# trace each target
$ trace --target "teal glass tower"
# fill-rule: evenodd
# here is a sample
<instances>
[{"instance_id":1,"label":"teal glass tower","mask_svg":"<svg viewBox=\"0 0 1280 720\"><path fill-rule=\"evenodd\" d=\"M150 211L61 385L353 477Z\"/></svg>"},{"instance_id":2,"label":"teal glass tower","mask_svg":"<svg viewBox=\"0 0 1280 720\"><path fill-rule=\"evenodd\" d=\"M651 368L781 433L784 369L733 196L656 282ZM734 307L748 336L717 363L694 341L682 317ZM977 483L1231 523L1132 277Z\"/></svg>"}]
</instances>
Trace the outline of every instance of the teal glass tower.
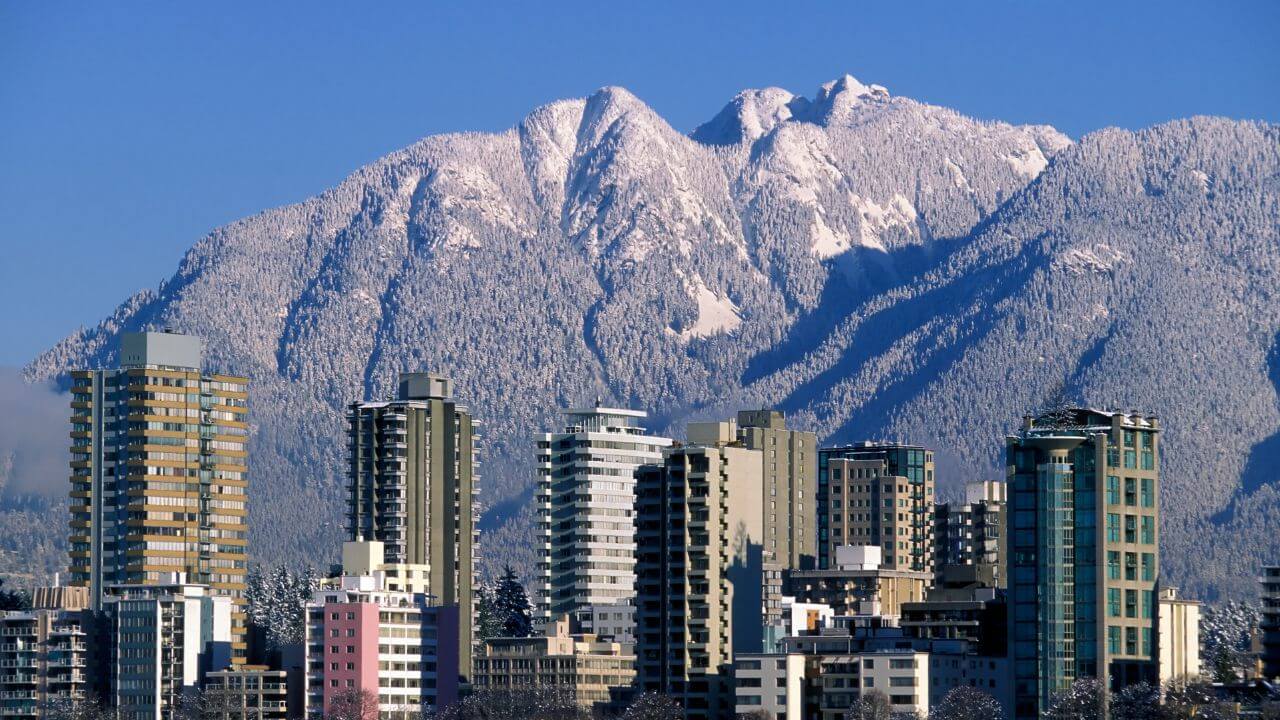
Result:
<instances>
[{"instance_id":1,"label":"teal glass tower","mask_svg":"<svg viewBox=\"0 0 1280 720\"><path fill-rule=\"evenodd\" d=\"M1158 652L1155 642L1155 593L1158 576L1158 531L1159 426L1156 417L1074 408L1025 419L1021 431L1007 440L1010 564L1008 576L1010 654L1016 717L1036 717L1079 677L1094 677L1114 690L1139 681L1157 682Z\"/></svg>"}]
</instances>

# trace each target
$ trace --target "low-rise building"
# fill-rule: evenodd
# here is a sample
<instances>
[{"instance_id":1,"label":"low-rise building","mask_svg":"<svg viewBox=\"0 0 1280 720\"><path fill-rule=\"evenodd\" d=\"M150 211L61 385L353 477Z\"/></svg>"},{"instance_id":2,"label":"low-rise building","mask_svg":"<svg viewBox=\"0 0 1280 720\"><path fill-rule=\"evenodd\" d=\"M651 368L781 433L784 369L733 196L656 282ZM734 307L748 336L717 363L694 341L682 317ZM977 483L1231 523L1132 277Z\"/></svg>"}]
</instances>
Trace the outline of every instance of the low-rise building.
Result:
<instances>
[{"instance_id":1,"label":"low-rise building","mask_svg":"<svg viewBox=\"0 0 1280 720\"><path fill-rule=\"evenodd\" d=\"M288 693L286 671L273 670L260 666L240 666L230 669L208 673L206 678L201 718L207 720L285 720L289 717L287 697Z\"/></svg>"},{"instance_id":2,"label":"low-rise building","mask_svg":"<svg viewBox=\"0 0 1280 720\"><path fill-rule=\"evenodd\" d=\"M232 624L233 600L225 595L215 594L205 585L186 582L185 573L173 573L160 585L113 585L103 602L103 610L111 635L111 659L110 702L122 720L167 720L173 717L185 699L195 694L209 672L226 669L232 663L234 634Z\"/></svg>"},{"instance_id":3,"label":"low-rise building","mask_svg":"<svg viewBox=\"0 0 1280 720\"><path fill-rule=\"evenodd\" d=\"M1200 674L1200 602L1179 597L1177 588L1165 587L1160 590L1158 600L1158 618L1159 678L1162 685L1174 680L1187 680Z\"/></svg>"},{"instance_id":4,"label":"low-rise building","mask_svg":"<svg viewBox=\"0 0 1280 720\"><path fill-rule=\"evenodd\" d=\"M834 549L831 567L814 570L792 571L789 575L789 593L799 601L827 605L838 615L872 615L899 616L903 603L921 601L933 578L932 572L885 568L881 563L882 549L873 545L843 545Z\"/></svg>"},{"instance_id":5,"label":"low-rise building","mask_svg":"<svg viewBox=\"0 0 1280 720\"><path fill-rule=\"evenodd\" d=\"M90 630L91 617L85 609L89 601L88 588L42 588L34 592L32 610L0 613L0 718L32 717L45 715L51 705L60 701L79 701L93 693Z\"/></svg>"},{"instance_id":6,"label":"low-rise building","mask_svg":"<svg viewBox=\"0 0 1280 720\"><path fill-rule=\"evenodd\" d=\"M777 720L789 718L803 719L805 671L804 655L792 653L763 653L759 654L744 654L736 656L734 666L735 700L735 712L738 716L762 712Z\"/></svg>"},{"instance_id":7,"label":"low-rise building","mask_svg":"<svg viewBox=\"0 0 1280 720\"><path fill-rule=\"evenodd\" d=\"M904 603L899 624L907 635L918 638L942 640L965 640L982 655L1002 657L1007 653L1007 605L1002 591L988 584L995 569L978 565L948 565L940 573L943 583L927 591L924 601Z\"/></svg>"},{"instance_id":8,"label":"low-rise building","mask_svg":"<svg viewBox=\"0 0 1280 720\"><path fill-rule=\"evenodd\" d=\"M543 636L523 638L489 638L479 649L474 662L472 685L477 689L552 688L567 692L586 710L609 715L620 713L626 707L635 673L635 655L631 646L589 634L570 633L571 617L566 614L546 624Z\"/></svg>"},{"instance_id":9,"label":"low-rise building","mask_svg":"<svg viewBox=\"0 0 1280 720\"><path fill-rule=\"evenodd\" d=\"M435 606L427 594L387 589L387 578L384 574L347 575L319 590L308 605L305 639L306 662L305 713L308 718L321 718L347 694L366 691L377 697L380 718L418 718L423 712L444 707L457 699L459 683L459 655L456 648L459 629L459 613L457 605ZM367 548L345 548L344 558L381 556L380 542L356 542Z\"/></svg>"},{"instance_id":10,"label":"low-rise building","mask_svg":"<svg viewBox=\"0 0 1280 720\"><path fill-rule=\"evenodd\" d=\"M602 640L609 640L629 645L635 642L634 630L635 626L635 606L628 603L592 605L579 611L577 618L581 625L580 629L583 634L592 634Z\"/></svg>"}]
</instances>

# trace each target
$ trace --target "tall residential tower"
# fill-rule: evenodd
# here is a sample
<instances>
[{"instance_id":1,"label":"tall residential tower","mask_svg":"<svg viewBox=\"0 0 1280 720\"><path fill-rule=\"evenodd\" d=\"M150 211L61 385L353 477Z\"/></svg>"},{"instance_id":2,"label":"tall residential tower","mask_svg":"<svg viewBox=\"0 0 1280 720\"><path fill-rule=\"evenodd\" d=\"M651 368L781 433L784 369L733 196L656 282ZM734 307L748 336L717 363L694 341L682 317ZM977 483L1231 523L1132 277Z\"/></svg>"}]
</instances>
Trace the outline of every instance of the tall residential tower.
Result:
<instances>
[{"instance_id":1,"label":"tall residential tower","mask_svg":"<svg viewBox=\"0 0 1280 720\"><path fill-rule=\"evenodd\" d=\"M384 544L385 564L428 574L430 594L437 605L458 605L461 622L459 637L459 667L468 675L471 663L476 553L478 544L477 507L478 480L476 451L477 423L467 409L452 397L452 385L449 379L423 373L400 374L395 399L352 403L348 410L349 469L348 530L351 541L375 540Z\"/></svg>"},{"instance_id":2,"label":"tall residential tower","mask_svg":"<svg viewBox=\"0 0 1280 720\"><path fill-rule=\"evenodd\" d=\"M1015 709L1018 717L1036 717L1077 678L1092 677L1113 689L1139 681L1157 683L1156 584L1158 578L1159 424L1155 417L1085 409L1063 409L1025 420L1021 431L1007 440L1009 559L1008 594Z\"/></svg>"},{"instance_id":3,"label":"tall residential tower","mask_svg":"<svg viewBox=\"0 0 1280 720\"><path fill-rule=\"evenodd\" d=\"M208 585L214 594L232 597L232 657L242 662L245 652L243 600L246 568L247 378L202 372L202 341L197 337L166 332L123 333L117 369L72 372L70 583L90 588L89 605L100 610L113 585L159 585L181 571L188 582Z\"/></svg>"},{"instance_id":4,"label":"tall residential tower","mask_svg":"<svg viewBox=\"0 0 1280 720\"><path fill-rule=\"evenodd\" d=\"M643 411L597 407L566 410L564 432L540 434L537 438L538 514L544 542L541 566L543 584L537 610L543 621L569 614L584 632L598 632L591 620L607 607L631 615L629 605L635 593L635 471L640 465L661 463L662 449L671 445L671 439L647 435L639 423L646 415Z\"/></svg>"}]
</instances>

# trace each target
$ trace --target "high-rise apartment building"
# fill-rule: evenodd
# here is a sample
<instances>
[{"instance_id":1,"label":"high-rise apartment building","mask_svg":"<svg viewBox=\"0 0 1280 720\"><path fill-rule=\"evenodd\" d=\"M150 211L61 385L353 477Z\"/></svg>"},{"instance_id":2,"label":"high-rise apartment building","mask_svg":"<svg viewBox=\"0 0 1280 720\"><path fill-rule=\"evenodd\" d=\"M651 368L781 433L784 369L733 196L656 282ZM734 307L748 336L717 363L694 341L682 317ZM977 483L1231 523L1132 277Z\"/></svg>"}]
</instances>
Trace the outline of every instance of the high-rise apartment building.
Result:
<instances>
[{"instance_id":1,"label":"high-rise apartment building","mask_svg":"<svg viewBox=\"0 0 1280 720\"><path fill-rule=\"evenodd\" d=\"M764 491L766 496L764 537L765 549L775 564L787 569L809 569L816 566L816 550L817 438L814 432L787 430L783 413L776 410L763 409L741 411L736 415L737 437L744 447L761 451Z\"/></svg>"},{"instance_id":2,"label":"high-rise apartment building","mask_svg":"<svg viewBox=\"0 0 1280 720\"><path fill-rule=\"evenodd\" d=\"M662 465L646 466L637 471L637 549L636 646L638 691L662 692L680 704L690 720L730 717L734 714L733 653L761 652L763 644L765 591L762 465L759 451L731 445L692 445L668 449Z\"/></svg>"},{"instance_id":3,"label":"high-rise apartment building","mask_svg":"<svg viewBox=\"0 0 1280 720\"><path fill-rule=\"evenodd\" d=\"M1008 593L1015 708L1018 717L1035 717L1079 677L1094 677L1114 689L1141 680L1156 683L1156 582L1158 578L1159 424L1155 417L1084 409L1064 409L1025 420L1021 431L1007 440L1009 543Z\"/></svg>"},{"instance_id":4,"label":"high-rise apartment building","mask_svg":"<svg viewBox=\"0 0 1280 720\"><path fill-rule=\"evenodd\" d=\"M949 566L975 566L979 568L978 577L991 577L991 587L1003 586L1006 573L1006 484L1002 481L979 481L966 484L965 503L940 503L935 506L935 564L935 571L941 576Z\"/></svg>"},{"instance_id":5,"label":"high-rise apartment building","mask_svg":"<svg viewBox=\"0 0 1280 720\"><path fill-rule=\"evenodd\" d=\"M123 333L117 369L72 372L70 583L89 587L91 607L100 610L112 586L156 584L176 572L233 600L234 661L242 663L246 649L243 598L245 586L247 530L247 378L203 372L201 340L197 337L166 332Z\"/></svg>"},{"instance_id":6,"label":"high-rise apartment building","mask_svg":"<svg viewBox=\"0 0 1280 720\"><path fill-rule=\"evenodd\" d=\"M400 375L396 396L390 400L353 403L349 407L349 477L348 529L350 540L375 540L383 543L385 564L412 573L415 566L428 573L430 594L439 605L457 605L463 620L459 637L459 661L464 673L469 672L473 641L475 561L478 546L477 507L478 488L477 423L466 407L454 400L449 379L417 372Z\"/></svg>"},{"instance_id":7,"label":"high-rise apartment building","mask_svg":"<svg viewBox=\"0 0 1280 720\"><path fill-rule=\"evenodd\" d=\"M883 549L881 564L886 569L933 572L934 466L933 453L923 447L897 444L876 444L868 442L856 445L821 449L818 454L817 512L818 516L818 567L832 567L836 548L843 545L876 545Z\"/></svg>"},{"instance_id":8,"label":"high-rise apartment building","mask_svg":"<svg viewBox=\"0 0 1280 720\"><path fill-rule=\"evenodd\" d=\"M647 416L641 411L597 406L590 408L565 410L565 430L557 433L544 433L535 438L538 488L537 511L543 538L541 569L543 581L536 614L544 620L566 614L572 616L578 628L586 628L592 618L611 612L632 615L629 605L635 594L635 470L642 465L660 463L663 449L671 445L671 439L648 435L639 423Z\"/></svg>"}]
</instances>

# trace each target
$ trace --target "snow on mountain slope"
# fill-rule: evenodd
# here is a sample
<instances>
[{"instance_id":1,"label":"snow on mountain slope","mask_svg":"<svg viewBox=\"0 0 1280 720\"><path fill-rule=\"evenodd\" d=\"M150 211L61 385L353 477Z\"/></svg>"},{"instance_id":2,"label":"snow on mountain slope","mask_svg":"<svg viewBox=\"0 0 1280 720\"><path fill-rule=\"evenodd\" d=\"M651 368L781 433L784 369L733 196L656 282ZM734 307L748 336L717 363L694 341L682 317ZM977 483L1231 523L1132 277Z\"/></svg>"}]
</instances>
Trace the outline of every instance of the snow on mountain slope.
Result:
<instances>
[{"instance_id":1,"label":"snow on mountain slope","mask_svg":"<svg viewBox=\"0 0 1280 720\"><path fill-rule=\"evenodd\" d=\"M1174 123L1137 134L1108 130L1076 146L1051 128L978 121L844 77L823 87L812 101L775 88L740 92L717 116L686 137L625 89L615 88L538 108L508 133L432 136L370 165L314 199L220 227L194 245L170 280L125 302L97 327L80 330L31 363L29 378L64 378L68 369L110 364L119 331L163 325L207 336L211 366L252 377L254 548L259 558L293 558L336 543L341 531L344 405L388 392L395 372L418 368L452 375L459 394L485 422L484 473L487 524L504 542L487 550L489 561L517 560L530 517L518 510L531 482L529 432L556 425L558 408L596 397L649 410L657 430L680 434L685 419L726 412L739 405L782 404L793 420L830 438L896 437L931 442L950 463L938 471L944 487L994 472L1003 434L1058 381L1089 400L1136 405L1168 416L1170 486L1189 499L1171 514L1171 548L1232 504L1260 513L1239 527L1250 538L1280 527L1267 478L1244 489L1249 466L1216 463L1212 480L1190 473L1216 439L1177 429L1180 416L1216 428L1182 395L1158 390L1163 371L1144 358L1182 345L1181 332L1201 332L1208 344L1232 325L1198 325L1194 308L1174 302L1203 282L1250 323L1221 371L1204 355L1176 365L1175 382L1204 388L1224 427L1239 430L1241 456L1280 426L1280 415L1264 396L1241 396L1236 378L1267 388L1267 349L1278 331L1262 299L1275 282L1275 128L1222 121ZM1193 547L1174 580L1201 589L1226 581L1196 569ZM1190 285L1177 279L1192 268L1205 275ZM1163 317L1180 306L1178 323Z\"/></svg>"}]
</instances>

